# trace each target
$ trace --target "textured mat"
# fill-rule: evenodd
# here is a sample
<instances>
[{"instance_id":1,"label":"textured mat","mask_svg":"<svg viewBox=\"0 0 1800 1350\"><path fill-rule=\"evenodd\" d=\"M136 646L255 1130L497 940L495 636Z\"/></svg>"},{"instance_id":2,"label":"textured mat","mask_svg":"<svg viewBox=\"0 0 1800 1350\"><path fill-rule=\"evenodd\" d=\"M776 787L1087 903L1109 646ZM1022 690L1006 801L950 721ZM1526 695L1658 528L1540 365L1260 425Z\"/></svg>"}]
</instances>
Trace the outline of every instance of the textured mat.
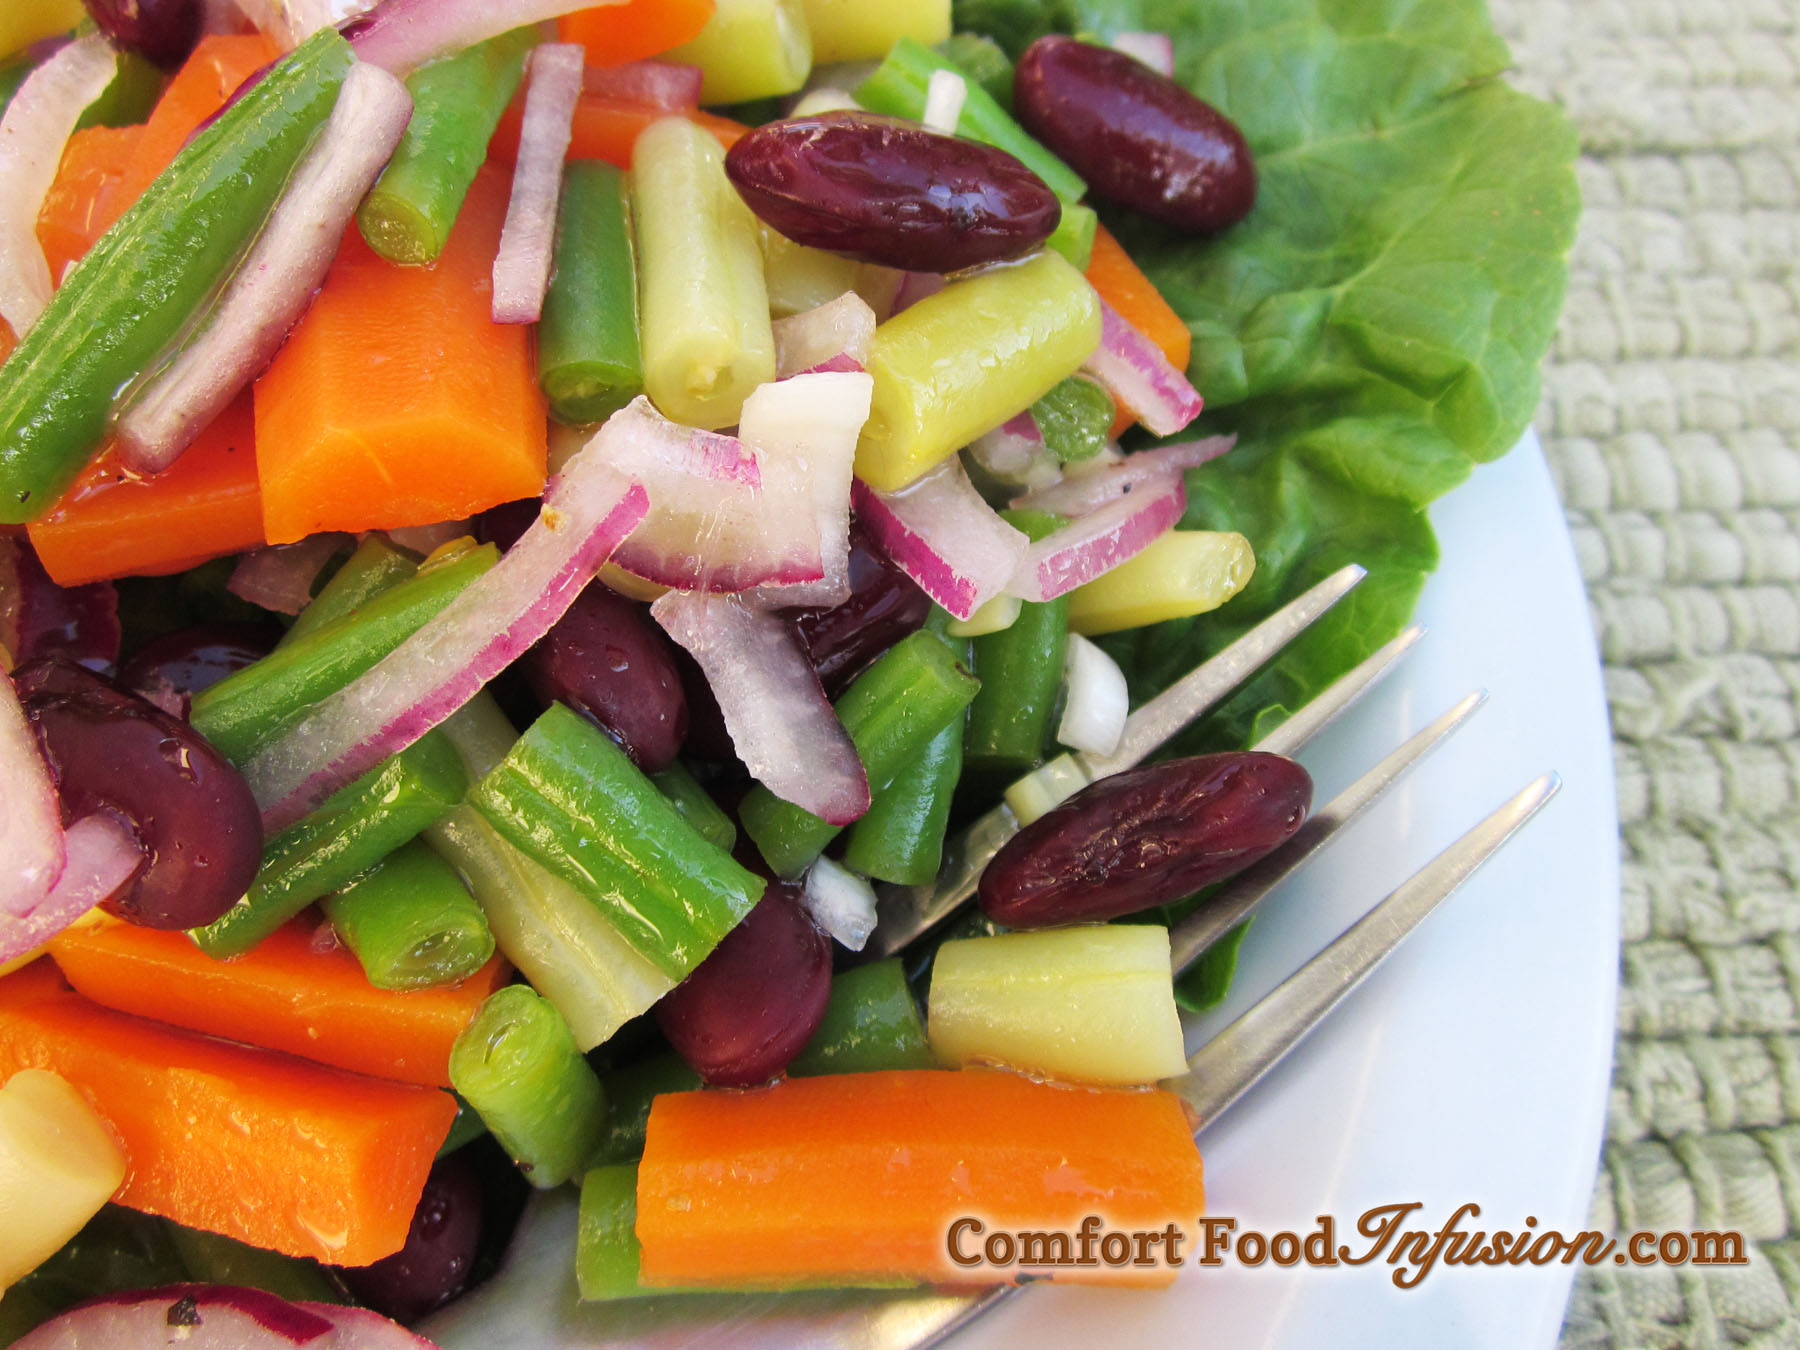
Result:
<instances>
[{"instance_id":1,"label":"textured mat","mask_svg":"<svg viewBox=\"0 0 1800 1350\"><path fill-rule=\"evenodd\" d=\"M1563 494L1601 640L1615 732L1625 856L1623 985L1608 1131L1593 1219L1602 1228L1737 1228L1753 1241L1749 1268L1587 1272L1578 1282L1562 1336L1564 1347L1800 1346L1800 0L1491 0L1497 21L1514 45L1521 84L1566 106L1583 132L1585 213L1565 317L1547 370L1539 427Z\"/></svg>"}]
</instances>

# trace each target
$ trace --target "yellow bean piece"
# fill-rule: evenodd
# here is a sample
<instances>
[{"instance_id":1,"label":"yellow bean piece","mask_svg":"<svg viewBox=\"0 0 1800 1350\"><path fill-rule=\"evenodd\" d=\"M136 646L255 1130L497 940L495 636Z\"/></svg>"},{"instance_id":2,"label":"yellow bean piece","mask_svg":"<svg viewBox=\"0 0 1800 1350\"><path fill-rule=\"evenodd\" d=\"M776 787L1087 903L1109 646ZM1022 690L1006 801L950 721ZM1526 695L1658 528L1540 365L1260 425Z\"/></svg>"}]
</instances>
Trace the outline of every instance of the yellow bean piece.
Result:
<instances>
[{"instance_id":1,"label":"yellow bean piece","mask_svg":"<svg viewBox=\"0 0 1800 1350\"><path fill-rule=\"evenodd\" d=\"M115 1192L125 1177L127 1159L102 1118L76 1089L58 1075L38 1068L18 1071L0 1091L0 1288L6 1288L28 1273L70 1240Z\"/></svg>"},{"instance_id":2,"label":"yellow bean piece","mask_svg":"<svg viewBox=\"0 0 1800 1350\"><path fill-rule=\"evenodd\" d=\"M1069 621L1071 630L1088 637L1215 610L1243 589L1253 574L1256 559L1247 538L1234 532L1177 531L1162 536L1133 558L1070 592Z\"/></svg>"},{"instance_id":3,"label":"yellow bean piece","mask_svg":"<svg viewBox=\"0 0 1800 1350\"><path fill-rule=\"evenodd\" d=\"M699 66L703 73L702 103L710 104L732 103L794 92L805 84L815 58L803 0L718 0L714 14L696 38L668 52L662 59Z\"/></svg>"},{"instance_id":4,"label":"yellow bean piece","mask_svg":"<svg viewBox=\"0 0 1800 1350\"><path fill-rule=\"evenodd\" d=\"M906 36L931 47L951 37L951 0L901 0L885 3L872 3L868 0L804 0L804 10L812 37L814 63L822 64L850 61L880 61L896 41Z\"/></svg>"}]
</instances>

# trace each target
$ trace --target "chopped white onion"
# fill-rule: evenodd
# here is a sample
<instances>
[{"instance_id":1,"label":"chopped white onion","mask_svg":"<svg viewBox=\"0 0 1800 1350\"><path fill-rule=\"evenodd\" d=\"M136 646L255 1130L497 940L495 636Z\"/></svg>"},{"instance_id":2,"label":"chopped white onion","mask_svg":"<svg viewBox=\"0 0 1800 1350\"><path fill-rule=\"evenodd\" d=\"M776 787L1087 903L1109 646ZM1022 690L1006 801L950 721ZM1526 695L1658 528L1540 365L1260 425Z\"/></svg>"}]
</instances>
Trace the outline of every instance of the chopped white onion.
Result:
<instances>
[{"instance_id":1,"label":"chopped white onion","mask_svg":"<svg viewBox=\"0 0 1800 1350\"><path fill-rule=\"evenodd\" d=\"M858 369L867 367L877 321L873 309L855 291L848 291L833 300L798 314L774 320L772 327L775 343L778 379L815 370L841 357L848 357Z\"/></svg>"},{"instance_id":2,"label":"chopped white onion","mask_svg":"<svg viewBox=\"0 0 1800 1350\"><path fill-rule=\"evenodd\" d=\"M1174 72L1174 46L1170 34L1156 32L1121 32L1113 38L1111 45L1114 49L1133 57L1166 77L1172 77Z\"/></svg>"},{"instance_id":3,"label":"chopped white onion","mask_svg":"<svg viewBox=\"0 0 1800 1350\"><path fill-rule=\"evenodd\" d=\"M1006 805L1011 809L1021 828L1030 824L1091 783L1092 779L1072 755L1062 754L1052 759L1010 785L1003 794Z\"/></svg>"},{"instance_id":4,"label":"chopped white onion","mask_svg":"<svg viewBox=\"0 0 1800 1350\"><path fill-rule=\"evenodd\" d=\"M36 232L39 213L57 172L66 143L82 113L111 84L117 69L116 55L103 37L91 34L62 47L28 75L0 115L0 316L21 339L49 302L53 287L48 264Z\"/></svg>"},{"instance_id":5,"label":"chopped white onion","mask_svg":"<svg viewBox=\"0 0 1800 1350\"><path fill-rule=\"evenodd\" d=\"M806 873L802 894L803 904L819 927L848 950L861 952L877 925L876 894L868 879L825 857L819 857Z\"/></svg>"},{"instance_id":6,"label":"chopped white onion","mask_svg":"<svg viewBox=\"0 0 1800 1350\"><path fill-rule=\"evenodd\" d=\"M145 858L145 851L133 831L111 813L94 813L74 823L62 836L67 859L57 880L29 911L0 910L0 963L8 962L42 945L112 895L136 873Z\"/></svg>"},{"instance_id":7,"label":"chopped white onion","mask_svg":"<svg viewBox=\"0 0 1800 1350\"><path fill-rule=\"evenodd\" d=\"M622 0L487 0L384 0L344 30L358 56L403 77L424 63L461 50L515 28L536 24L579 10L625 3Z\"/></svg>"},{"instance_id":8,"label":"chopped white onion","mask_svg":"<svg viewBox=\"0 0 1800 1350\"><path fill-rule=\"evenodd\" d=\"M967 85L963 76L953 71L939 69L932 72L929 78L925 105L921 122L926 129L947 136L955 136L967 93Z\"/></svg>"},{"instance_id":9,"label":"chopped white onion","mask_svg":"<svg viewBox=\"0 0 1800 1350\"><path fill-rule=\"evenodd\" d=\"M1083 515L1107 503L1129 495L1224 455L1235 443L1235 436L1222 436L1170 444L1129 454L1116 462L1078 475L1068 473L1058 485L1034 490L1013 500L1012 506L1070 516Z\"/></svg>"},{"instance_id":10,"label":"chopped white onion","mask_svg":"<svg viewBox=\"0 0 1800 1350\"><path fill-rule=\"evenodd\" d=\"M958 619L969 619L983 604L1006 589L1031 544L1027 536L1002 520L976 491L957 457L953 456L896 494L881 493L856 480L853 500L859 518L889 558L942 607Z\"/></svg>"},{"instance_id":11,"label":"chopped white onion","mask_svg":"<svg viewBox=\"0 0 1800 1350\"><path fill-rule=\"evenodd\" d=\"M1047 488L1062 480L1064 470L1048 449L1035 416L1028 409L980 437L969 448L969 452L983 471L999 482L1032 490Z\"/></svg>"},{"instance_id":12,"label":"chopped white onion","mask_svg":"<svg viewBox=\"0 0 1800 1350\"><path fill-rule=\"evenodd\" d=\"M296 615L310 602L318 575L333 555L349 542L349 536L339 533L323 533L310 536L293 544L270 546L242 555L227 583L227 589L238 598L276 613Z\"/></svg>"},{"instance_id":13,"label":"chopped white onion","mask_svg":"<svg viewBox=\"0 0 1800 1350\"><path fill-rule=\"evenodd\" d=\"M870 793L866 773L853 743L830 705L795 626L736 597L672 591L651 605L652 616L699 664L718 703L735 750L754 778L776 795L834 824L848 824L868 811Z\"/></svg>"},{"instance_id":14,"label":"chopped white onion","mask_svg":"<svg viewBox=\"0 0 1800 1350\"><path fill-rule=\"evenodd\" d=\"M0 915L17 920L40 904L65 870L65 843L59 800L35 733L25 716L10 678L0 671Z\"/></svg>"},{"instance_id":15,"label":"chopped white onion","mask_svg":"<svg viewBox=\"0 0 1800 1350\"><path fill-rule=\"evenodd\" d=\"M582 89L584 50L579 44L549 43L534 48L529 59L529 76L511 196L493 269L492 315L495 323L534 323L540 316L547 287L564 164L572 134L572 120Z\"/></svg>"},{"instance_id":16,"label":"chopped white onion","mask_svg":"<svg viewBox=\"0 0 1800 1350\"><path fill-rule=\"evenodd\" d=\"M844 89L832 86L823 86L804 92L788 113L788 117L808 117L830 111L861 111L861 106L851 93Z\"/></svg>"},{"instance_id":17,"label":"chopped white onion","mask_svg":"<svg viewBox=\"0 0 1800 1350\"><path fill-rule=\"evenodd\" d=\"M1100 575L1132 557L1175 526L1185 509L1185 491L1179 475L1170 475L1127 496L1113 500L1030 545L1007 589L1025 600L1046 602Z\"/></svg>"},{"instance_id":18,"label":"chopped white onion","mask_svg":"<svg viewBox=\"0 0 1800 1350\"><path fill-rule=\"evenodd\" d=\"M321 28L337 25L366 13L374 7L376 0L235 0L237 8L260 30L275 40L286 50L291 50Z\"/></svg>"},{"instance_id":19,"label":"chopped white onion","mask_svg":"<svg viewBox=\"0 0 1800 1350\"><path fill-rule=\"evenodd\" d=\"M703 71L699 66L656 60L640 60L613 67L587 66L583 77L582 92L598 97L623 100L673 112L697 108L703 83Z\"/></svg>"},{"instance_id":20,"label":"chopped white onion","mask_svg":"<svg viewBox=\"0 0 1800 1350\"><path fill-rule=\"evenodd\" d=\"M1125 676L1115 661L1093 642L1078 634L1069 634L1065 655L1066 689L1065 707L1057 731L1057 740L1072 749L1107 756L1116 749L1129 713L1129 697Z\"/></svg>"},{"instance_id":21,"label":"chopped white onion","mask_svg":"<svg viewBox=\"0 0 1800 1350\"><path fill-rule=\"evenodd\" d=\"M854 457L860 433L870 411L874 380L867 373L818 370L759 386L744 401L738 437L759 453L766 482L775 474L807 486L818 541L822 576L816 581L758 588L756 602L767 607L836 605L850 597L849 528Z\"/></svg>"},{"instance_id":22,"label":"chopped white onion","mask_svg":"<svg viewBox=\"0 0 1800 1350\"><path fill-rule=\"evenodd\" d=\"M1161 349L1106 302L1101 300L1103 326L1101 343L1083 369L1100 381L1121 405L1133 412L1142 425L1158 436L1174 435L1190 424L1201 412L1202 398L1183 373L1175 369Z\"/></svg>"},{"instance_id":23,"label":"chopped white onion","mask_svg":"<svg viewBox=\"0 0 1800 1350\"><path fill-rule=\"evenodd\" d=\"M541 515L491 569L370 670L330 697L246 765L244 775L263 810L265 830L271 834L295 822L337 790L412 743L450 716L551 628L598 569L649 511L646 489L610 467L592 445L573 458L547 495Z\"/></svg>"}]
</instances>

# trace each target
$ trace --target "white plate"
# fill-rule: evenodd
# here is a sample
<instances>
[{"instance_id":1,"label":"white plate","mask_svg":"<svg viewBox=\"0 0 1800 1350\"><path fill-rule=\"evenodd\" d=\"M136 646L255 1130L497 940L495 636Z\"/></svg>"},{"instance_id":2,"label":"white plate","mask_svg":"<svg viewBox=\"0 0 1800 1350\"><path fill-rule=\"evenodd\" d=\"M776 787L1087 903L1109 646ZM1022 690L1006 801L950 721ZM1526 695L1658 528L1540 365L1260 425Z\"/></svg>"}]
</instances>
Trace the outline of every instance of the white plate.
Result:
<instances>
[{"instance_id":1,"label":"white plate","mask_svg":"<svg viewBox=\"0 0 1800 1350\"><path fill-rule=\"evenodd\" d=\"M1410 1226L1436 1228L1467 1200L1482 1205L1470 1227L1577 1231L1585 1227L1609 1078L1617 978L1618 836L1610 737L1594 639L1575 559L1540 446L1533 437L1433 508L1444 556L1419 609L1430 635L1380 691L1303 754L1324 801L1402 738L1475 687L1491 691L1490 706L1265 908L1248 941L1229 1005L1194 1029L1199 1036L1236 1015L1494 805L1547 768L1563 774L1564 792L1297 1051L1201 1139L1208 1170L1208 1211L1262 1232L1309 1231L1324 1214L1353 1245L1356 1218L1371 1207L1422 1201ZM1037 1287L954 1337L957 1349L1138 1344L1300 1348L1488 1347L1510 1350L1554 1344L1573 1272L1569 1266L1435 1269L1410 1291L1394 1286L1381 1261L1349 1269L1189 1268L1162 1294ZM581 1350L631 1339L648 1310L575 1306L569 1268L572 1204L541 1206L532 1239L501 1287L480 1292L423 1329L448 1350ZM689 1343L689 1336L666 1326L658 1343Z\"/></svg>"}]
</instances>

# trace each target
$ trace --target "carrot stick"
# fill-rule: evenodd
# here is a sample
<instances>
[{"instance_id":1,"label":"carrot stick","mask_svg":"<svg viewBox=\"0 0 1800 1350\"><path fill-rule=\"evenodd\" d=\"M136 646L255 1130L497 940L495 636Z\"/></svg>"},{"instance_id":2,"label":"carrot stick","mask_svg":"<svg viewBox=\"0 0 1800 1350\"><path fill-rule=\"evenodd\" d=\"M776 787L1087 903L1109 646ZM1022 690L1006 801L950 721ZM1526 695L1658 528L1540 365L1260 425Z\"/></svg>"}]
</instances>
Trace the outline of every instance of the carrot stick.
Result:
<instances>
[{"instance_id":1,"label":"carrot stick","mask_svg":"<svg viewBox=\"0 0 1800 1350\"><path fill-rule=\"evenodd\" d=\"M124 1205L284 1253L352 1265L367 1264L401 1248L430 1166L456 1112L453 1097L433 1089L386 1082L172 1029L100 1007L65 988L51 963L40 961L0 980L0 1081L22 1068L50 1068L75 1085L108 1122L127 1152L130 1169L116 1198Z\"/></svg>"},{"instance_id":2,"label":"carrot stick","mask_svg":"<svg viewBox=\"0 0 1800 1350\"><path fill-rule=\"evenodd\" d=\"M316 948L312 940L319 920L303 916L289 923L241 958L224 963L205 956L186 933L149 929L111 919L68 931L52 941L51 951L64 975L80 994L105 1007L375 1076L427 1086L449 1086L449 1049L484 1000L506 977L507 967L498 957L459 985L401 993L372 987L354 955L342 947Z\"/></svg>"},{"instance_id":3,"label":"carrot stick","mask_svg":"<svg viewBox=\"0 0 1800 1350\"><path fill-rule=\"evenodd\" d=\"M52 579L65 586L129 575L157 575L182 571L208 558L257 546L263 542L261 494L257 474L252 403L248 393L236 400L166 472L144 480L122 468L114 451L108 448L88 467L52 511L28 527L36 551Z\"/></svg>"},{"instance_id":4,"label":"carrot stick","mask_svg":"<svg viewBox=\"0 0 1800 1350\"><path fill-rule=\"evenodd\" d=\"M315 531L391 528L462 518L500 503L540 494L544 486L548 414L534 374L529 326L492 323L491 272L509 196L506 175L485 167L475 180L442 255L431 268L397 266L374 255L355 228L349 231L314 305L255 387L256 433L266 538L273 543L291 542Z\"/></svg>"},{"instance_id":5,"label":"carrot stick","mask_svg":"<svg viewBox=\"0 0 1800 1350\"><path fill-rule=\"evenodd\" d=\"M146 128L140 126L114 127L96 126L77 131L68 140L55 178L38 216L37 235L48 261L51 277L59 283L68 265L83 256L106 227L110 197L115 196L132 163Z\"/></svg>"},{"instance_id":6,"label":"carrot stick","mask_svg":"<svg viewBox=\"0 0 1800 1350\"><path fill-rule=\"evenodd\" d=\"M624 3L571 13L558 20L560 42L582 44L586 49L586 63L597 66L613 66L660 54L697 36L715 12L715 0L628 0Z\"/></svg>"},{"instance_id":7,"label":"carrot stick","mask_svg":"<svg viewBox=\"0 0 1800 1350\"><path fill-rule=\"evenodd\" d=\"M1104 225L1097 229L1092 255L1085 275L1101 297L1160 348L1177 370L1185 371L1191 354L1192 335L1185 323ZM1110 434L1115 438L1136 421L1135 412L1121 405Z\"/></svg>"},{"instance_id":8,"label":"carrot stick","mask_svg":"<svg viewBox=\"0 0 1800 1350\"><path fill-rule=\"evenodd\" d=\"M776 1286L908 1278L922 1281L980 1283L1008 1278L994 1267L961 1268L950 1261L946 1240L956 1218L978 1215L988 1230L1074 1230L1092 1213L1111 1229L1161 1229L1171 1222L1187 1236L1182 1255L1188 1256L1203 1202L1200 1159L1180 1100L1168 1093L1058 1087L1001 1072L923 1070L802 1078L747 1092L694 1092L657 1096L652 1106L638 1183L636 1231L642 1245L642 1280L657 1286ZM1175 1273L1165 1260L1149 1266L1062 1265L1034 1270L1034 1274L1090 1283L1167 1284ZM979 1234L964 1249L980 1250Z\"/></svg>"},{"instance_id":9,"label":"carrot stick","mask_svg":"<svg viewBox=\"0 0 1800 1350\"><path fill-rule=\"evenodd\" d=\"M695 108L674 112L614 98L585 95L576 104L568 159L595 159L629 169L632 149L638 135L658 118L676 115L687 117L713 134L726 150L751 129L742 124ZM510 165L516 157L521 122L520 102L516 98L504 114L489 147L494 160Z\"/></svg>"}]
</instances>

